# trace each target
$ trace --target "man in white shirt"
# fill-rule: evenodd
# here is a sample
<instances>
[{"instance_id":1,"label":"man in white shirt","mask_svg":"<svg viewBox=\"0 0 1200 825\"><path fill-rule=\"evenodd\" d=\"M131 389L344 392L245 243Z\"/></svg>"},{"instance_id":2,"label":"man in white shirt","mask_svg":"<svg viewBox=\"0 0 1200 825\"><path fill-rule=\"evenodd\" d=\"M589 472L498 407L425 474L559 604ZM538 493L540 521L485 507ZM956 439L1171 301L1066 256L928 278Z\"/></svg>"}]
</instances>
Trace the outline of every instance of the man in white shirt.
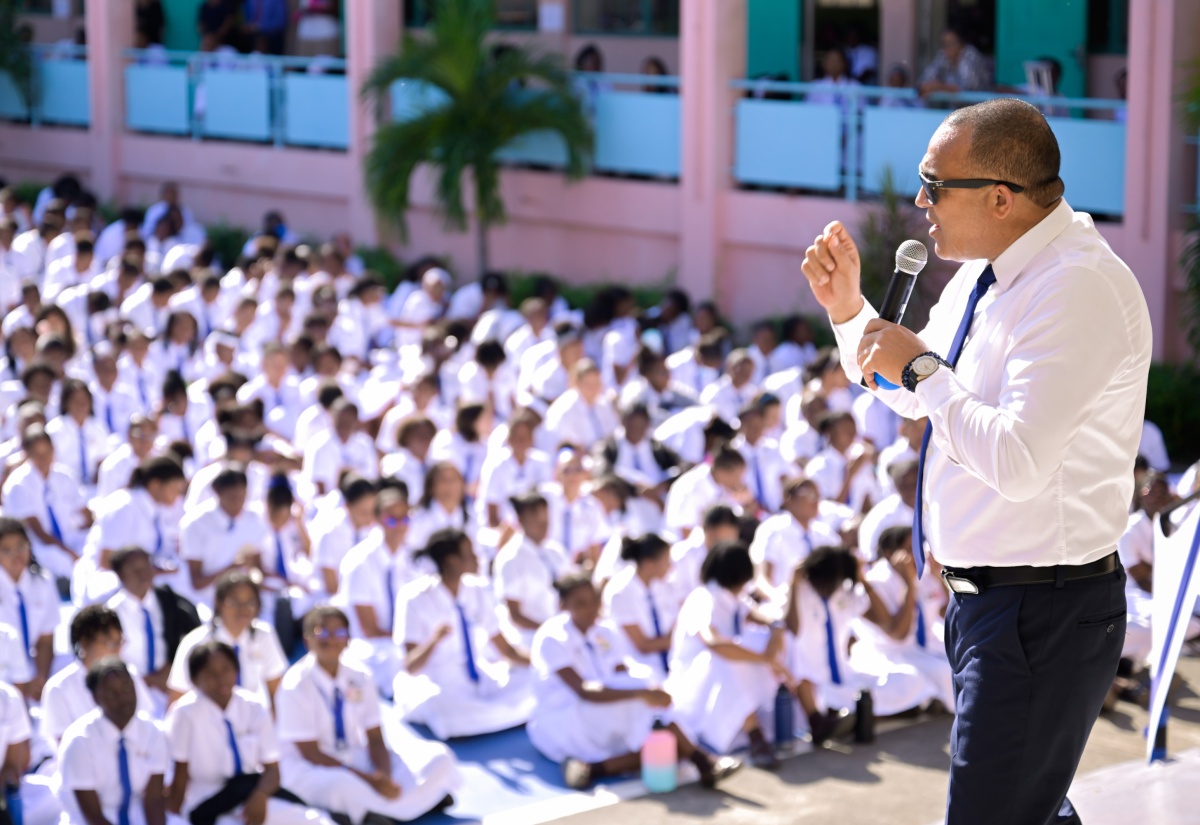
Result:
<instances>
[{"instance_id":1,"label":"man in white shirt","mask_svg":"<svg viewBox=\"0 0 1200 825\"><path fill-rule=\"evenodd\" d=\"M666 364L671 373L672 380L690 388L699 398L709 385L715 383L720 377L727 336L723 330L718 329L706 334L693 346L673 353L667 357Z\"/></svg>"},{"instance_id":2,"label":"man in white shirt","mask_svg":"<svg viewBox=\"0 0 1200 825\"><path fill-rule=\"evenodd\" d=\"M176 289L167 276L159 276L137 290L121 304L120 311L122 316L138 329L156 337L164 334L170 313L169 302Z\"/></svg>"},{"instance_id":3,"label":"man in white shirt","mask_svg":"<svg viewBox=\"0 0 1200 825\"><path fill-rule=\"evenodd\" d=\"M996 99L953 111L932 138L919 169L923 182L915 204L925 210L939 257L962 262L920 334L878 319L861 294L859 254L847 230L835 220L807 251L803 270L816 298L831 316L849 381L865 376L868 386L905 418L929 415L914 517L913 551L921 573L926 549L938 558L953 594L945 622L959 718L952 732L948 825L1079 820L1065 793L1114 677L1125 636L1124 572L1114 550L1127 522L1153 342L1147 306L1136 279L1096 230L1089 216L1074 212L1064 200L1057 140L1042 114L1024 101ZM879 390L876 373L901 389Z\"/></svg>"}]
</instances>

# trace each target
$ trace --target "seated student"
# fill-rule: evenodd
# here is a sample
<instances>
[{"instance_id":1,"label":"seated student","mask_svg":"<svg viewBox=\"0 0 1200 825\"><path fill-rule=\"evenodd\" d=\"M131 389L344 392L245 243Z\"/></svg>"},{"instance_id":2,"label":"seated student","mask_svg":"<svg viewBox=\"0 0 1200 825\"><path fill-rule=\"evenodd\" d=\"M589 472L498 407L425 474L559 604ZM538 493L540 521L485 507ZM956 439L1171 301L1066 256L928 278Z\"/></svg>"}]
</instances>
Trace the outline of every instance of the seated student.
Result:
<instances>
[{"instance_id":1,"label":"seated student","mask_svg":"<svg viewBox=\"0 0 1200 825\"><path fill-rule=\"evenodd\" d=\"M395 428L395 448L381 459L381 476L399 478L407 484L410 504L416 505L424 488L430 446L438 431L436 426L430 419L420 415L416 415L400 422ZM377 448L381 442L377 439Z\"/></svg>"},{"instance_id":2,"label":"seated student","mask_svg":"<svg viewBox=\"0 0 1200 825\"><path fill-rule=\"evenodd\" d=\"M190 678L187 663L190 650L207 640L214 639L230 645L238 656L240 664L238 682L240 686L259 695L267 702L271 700L287 667L287 662L274 629L270 624L257 618L261 611L261 601L258 586L249 575L237 571L224 573L217 583L212 622L196 628L182 640L176 653L167 683L169 696L172 704L193 687Z\"/></svg>"},{"instance_id":3,"label":"seated student","mask_svg":"<svg viewBox=\"0 0 1200 825\"><path fill-rule=\"evenodd\" d=\"M527 730L532 743L546 758L562 763L565 782L570 788L583 789L599 778L637 772L641 767L641 749L657 718L671 718L671 695L626 673L619 652L620 645L612 630L597 623L602 601L587 573L573 573L556 582L562 610L539 629L534 639L533 654L537 702ZM692 762L699 770L702 784L710 788L742 767L740 761L730 758L715 758L694 744L679 726L672 722L667 726L676 739L680 758Z\"/></svg>"},{"instance_id":4,"label":"seated student","mask_svg":"<svg viewBox=\"0 0 1200 825\"><path fill-rule=\"evenodd\" d=\"M566 446L558 451L555 472L555 482L542 485L539 490L547 502L549 510L549 536L559 544L574 564L594 564L598 560L608 531L604 508L589 492L586 485L590 477L591 459L581 450Z\"/></svg>"},{"instance_id":5,"label":"seated student","mask_svg":"<svg viewBox=\"0 0 1200 825\"><path fill-rule=\"evenodd\" d=\"M553 582L573 567L559 544L549 541L549 510L545 499L536 492L513 498L512 503L521 529L500 551L496 558L493 574L496 597L500 604L501 625L506 638L512 643L527 650L537 629L555 613L558 607Z\"/></svg>"},{"instance_id":6,"label":"seated student","mask_svg":"<svg viewBox=\"0 0 1200 825\"><path fill-rule=\"evenodd\" d=\"M427 742L405 732L402 726L390 726L385 740L379 699L370 673L342 658L349 639L349 621L343 612L333 607L317 607L304 617L304 640L310 652L287 671L276 698L277 728L282 747L281 772L283 787L323 810L345 815L353 824L363 823L368 814L408 821L432 810L452 806L450 794L459 782L459 769L449 749L439 743Z\"/></svg>"},{"instance_id":7,"label":"seated student","mask_svg":"<svg viewBox=\"0 0 1200 825\"><path fill-rule=\"evenodd\" d=\"M600 505L605 518L604 530L607 536L593 568L594 578L601 587L617 573L632 565L621 556L623 540L627 538L636 538L649 533L662 533L662 509L656 502L647 497L638 495L634 487L620 476L608 474L597 477L592 483L592 496Z\"/></svg>"},{"instance_id":8,"label":"seated student","mask_svg":"<svg viewBox=\"0 0 1200 825\"><path fill-rule=\"evenodd\" d=\"M16 791L24 814L23 821L32 825L57 822L62 808L52 792L52 785L41 776L30 775L32 730L25 702L19 691L9 683L0 681L0 785L8 795ZM0 808L0 821L11 822L5 808Z\"/></svg>"},{"instance_id":9,"label":"seated student","mask_svg":"<svg viewBox=\"0 0 1200 825\"><path fill-rule=\"evenodd\" d=\"M27 460L12 470L3 483L4 514L22 521L27 529L34 553L40 564L58 578L69 579L80 555L91 519L78 485L57 462L52 439L40 425L33 425L21 432L21 444Z\"/></svg>"},{"instance_id":10,"label":"seated student","mask_svg":"<svg viewBox=\"0 0 1200 825\"><path fill-rule=\"evenodd\" d=\"M111 565L121 584L120 590L105 603L116 612L121 621L123 645L119 652L123 659L136 667L148 686L156 689L163 697L160 707L165 708L168 676L182 638L200 626L200 618L194 605L166 584L155 585L155 570L150 556L144 549L130 546L120 549L112 557Z\"/></svg>"},{"instance_id":11,"label":"seated student","mask_svg":"<svg viewBox=\"0 0 1200 825\"><path fill-rule=\"evenodd\" d=\"M635 401L622 408L621 415L622 426L612 437L594 446L601 473L617 475L644 491L654 490L664 483L674 473L678 473L683 460L673 450L652 437L650 426L651 420L647 406L642 401Z\"/></svg>"},{"instance_id":12,"label":"seated student","mask_svg":"<svg viewBox=\"0 0 1200 825\"><path fill-rule=\"evenodd\" d=\"M34 560L25 528L14 518L0 516L0 621L19 632L22 652L32 666L33 676L23 687L26 697L34 701L39 700L44 686L50 675L54 656L53 640L58 621L60 598L53 582Z\"/></svg>"},{"instance_id":13,"label":"seated student","mask_svg":"<svg viewBox=\"0 0 1200 825\"><path fill-rule=\"evenodd\" d=\"M242 465L233 465L223 468L211 482L216 500L205 502L181 521L180 555L187 564L190 577L190 591L199 605L206 609L211 602L214 582L227 572L238 570L262 569L260 550L268 531L260 513L246 508L248 481Z\"/></svg>"},{"instance_id":14,"label":"seated student","mask_svg":"<svg viewBox=\"0 0 1200 825\"><path fill-rule=\"evenodd\" d=\"M382 695L390 695L393 680L403 664L403 653L392 642L398 594L404 586L420 576L413 565L407 543L409 506L404 482L395 482L396 486L381 490L376 499L376 516L380 529L371 531L364 540L350 550L341 563L339 589L331 603L347 612L351 625L351 639L348 655L368 668L375 676L376 684Z\"/></svg>"},{"instance_id":15,"label":"seated student","mask_svg":"<svg viewBox=\"0 0 1200 825\"><path fill-rule=\"evenodd\" d=\"M603 592L605 611L610 622L620 629L634 659L651 669L658 684L667 678L669 667L669 656L675 619L681 606L681 598L667 580L671 567L670 545L657 534L648 533L634 538L626 536L621 543L621 556L629 565L610 580Z\"/></svg>"},{"instance_id":16,"label":"seated student","mask_svg":"<svg viewBox=\"0 0 1200 825\"><path fill-rule=\"evenodd\" d=\"M441 529L452 528L461 530L474 540L478 534L478 529L466 491L464 477L459 469L451 461L440 461L430 466L425 478L425 485L417 506L411 514L408 542L410 547L419 548L424 547L432 534Z\"/></svg>"},{"instance_id":17,"label":"seated student","mask_svg":"<svg viewBox=\"0 0 1200 825\"><path fill-rule=\"evenodd\" d=\"M196 687L174 705L165 722L174 769L167 802L169 812L188 816L189 821L230 825L237 823L283 825L332 825L331 819L316 811L277 797L280 788L279 747L270 710L256 694L236 686L240 666L233 648L212 638L195 647L188 656L189 677Z\"/></svg>"},{"instance_id":18,"label":"seated student","mask_svg":"<svg viewBox=\"0 0 1200 825\"><path fill-rule=\"evenodd\" d=\"M819 520L820 494L816 484L811 479L793 478L784 484L783 512L768 518L759 525L750 546L750 552L758 570L760 589L782 603L786 598L788 585L797 566L815 547L836 543L837 537L833 530Z\"/></svg>"},{"instance_id":19,"label":"seated student","mask_svg":"<svg viewBox=\"0 0 1200 825\"><path fill-rule=\"evenodd\" d=\"M302 477L306 488L315 491L314 497L319 497L336 488L338 480L345 471L349 470L369 479L376 479L379 475L378 457L373 442L362 430L357 407L347 399L343 398L334 402L330 410L333 417L333 426L331 430L303 444L303 462Z\"/></svg>"},{"instance_id":20,"label":"seated student","mask_svg":"<svg viewBox=\"0 0 1200 825\"><path fill-rule=\"evenodd\" d=\"M352 473L346 473L341 479L339 488L341 501L319 510L311 525L313 563L327 598L338 593L341 563L351 549L365 539L374 525L377 489L375 483Z\"/></svg>"},{"instance_id":21,"label":"seated student","mask_svg":"<svg viewBox=\"0 0 1200 825\"><path fill-rule=\"evenodd\" d=\"M72 581L73 600L78 605L100 602L111 596L119 587L119 582L111 570L111 556L122 547L132 545L146 548L159 570L178 569L172 533L172 522L178 524L178 503L187 484L182 467L176 459L168 456L158 456L146 460L135 470L128 489L119 491L110 497L107 508L98 517L88 536L81 561L75 568Z\"/></svg>"},{"instance_id":22,"label":"seated student","mask_svg":"<svg viewBox=\"0 0 1200 825\"><path fill-rule=\"evenodd\" d=\"M183 819L166 813L162 781L170 765L167 738L148 716L138 711L136 686L128 667L119 658L102 659L88 670L85 683L98 706L74 722L63 736L56 778L65 819L69 823L136 825L182 825Z\"/></svg>"},{"instance_id":23,"label":"seated student","mask_svg":"<svg viewBox=\"0 0 1200 825\"><path fill-rule=\"evenodd\" d=\"M264 598L263 618L272 617L284 652L293 651L299 638L298 620L321 598L323 588L314 571L311 555L311 543L303 522L303 512L296 500L286 473L281 471L270 476L265 496L265 519L268 530L260 554L264 570L263 592Z\"/></svg>"},{"instance_id":24,"label":"seated student","mask_svg":"<svg viewBox=\"0 0 1200 825\"><path fill-rule=\"evenodd\" d=\"M710 507L704 512L701 524L687 538L672 545L671 550L672 567L669 579L680 603L694 590L700 586L700 570L710 551L719 543L736 541L739 537L741 521L734 509L726 505L718 504Z\"/></svg>"},{"instance_id":25,"label":"seated student","mask_svg":"<svg viewBox=\"0 0 1200 825\"><path fill-rule=\"evenodd\" d=\"M665 513L665 527L683 537L701 523L704 512L714 504L726 504L739 508L754 505L753 494L745 484L746 460L738 450L728 444L721 444L713 454L711 464L700 464L687 471L673 484L667 495Z\"/></svg>"},{"instance_id":26,"label":"seated student","mask_svg":"<svg viewBox=\"0 0 1200 825\"><path fill-rule=\"evenodd\" d=\"M881 714L922 707L934 699L951 712L954 707L954 690L951 670L943 642L934 633L934 613L921 597L912 552L912 528L907 526L885 528L877 544L878 560L868 568L865 578L892 620L881 626L871 621L860 622L856 633L860 638L851 651L850 664L855 670L880 677L879 685L874 690L874 704Z\"/></svg>"},{"instance_id":27,"label":"seated student","mask_svg":"<svg viewBox=\"0 0 1200 825\"><path fill-rule=\"evenodd\" d=\"M857 427L852 414L848 412L829 412L821 419L818 429L826 444L806 465L805 473L816 482L823 498L848 505L857 513L866 512L870 504L880 499L874 472L875 451L870 445L857 439Z\"/></svg>"},{"instance_id":28,"label":"seated student","mask_svg":"<svg viewBox=\"0 0 1200 825\"><path fill-rule=\"evenodd\" d=\"M538 422L537 415L528 409L520 408L508 423L505 447L491 452L483 464L475 503L479 523L493 528L515 524L515 517L508 503L512 497L522 495L552 480L553 472L549 457L534 448L534 435Z\"/></svg>"},{"instance_id":29,"label":"seated student","mask_svg":"<svg viewBox=\"0 0 1200 825\"><path fill-rule=\"evenodd\" d=\"M528 656L514 649L500 631L490 585L478 576L478 560L469 540L460 530L438 530L417 556L430 559L439 572L407 585L399 594L394 640L405 652L404 670L396 676L394 690L398 708L407 721L426 724L439 739L485 734L525 724L534 705L528 678ZM504 658L497 662L494 651Z\"/></svg>"},{"instance_id":30,"label":"seated student","mask_svg":"<svg viewBox=\"0 0 1200 825\"><path fill-rule=\"evenodd\" d=\"M754 568L747 547L739 542L720 543L710 551L701 568L700 585L685 599L675 626L671 649L670 675L665 686L675 701L677 722L692 738L705 741L720 752L729 753L742 732L748 734L753 762L771 769L778 764L758 717L761 710L770 706L780 683L789 680L782 658L785 641L782 623L768 621L742 592L754 577Z\"/></svg>"},{"instance_id":31,"label":"seated student","mask_svg":"<svg viewBox=\"0 0 1200 825\"><path fill-rule=\"evenodd\" d=\"M476 494L481 472L487 453L487 442L493 428L494 420L491 408L485 403L467 403L459 406L455 416L454 430L443 430L434 438L430 448L430 458L435 461L452 463L463 476L468 495L472 497Z\"/></svg>"},{"instance_id":32,"label":"seated student","mask_svg":"<svg viewBox=\"0 0 1200 825\"><path fill-rule=\"evenodd\" d=\"M80 610L71 621L69 639L76 659L49 679L43 692L40 733L56 746L72 723L96 707L95 700L86 685L86 676L90 668L105 658L120 657L123 642L122 623L116 611L102 605L91 605ZM151 717L155 716L154 704L135 663L128 663L134 680L138 709Z\"/></svg>"}]
</instances>

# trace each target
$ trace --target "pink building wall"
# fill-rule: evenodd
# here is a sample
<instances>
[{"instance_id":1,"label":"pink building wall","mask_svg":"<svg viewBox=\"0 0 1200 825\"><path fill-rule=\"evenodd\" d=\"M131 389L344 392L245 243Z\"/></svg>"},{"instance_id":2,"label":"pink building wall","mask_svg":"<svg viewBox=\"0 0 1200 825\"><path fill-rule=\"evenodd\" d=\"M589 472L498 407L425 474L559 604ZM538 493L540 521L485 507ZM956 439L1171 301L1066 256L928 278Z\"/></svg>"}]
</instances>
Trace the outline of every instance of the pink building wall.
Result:
<instances>
[{"instance_id":1,"label":"pink building wall","mask_svg":"<svg viewBox=\"0 0 1200 825\"><path fill-rule=\"evenodd\" d=\"M511 221L490 234L494 267L552 273L570 282L658 283L669 277L698 299L712 297L735 323L796 310L816 310L798 272L804 249L831 219L856 227L868 206L834 199L736 190L730 176L733 152L733 93L727 82L745 71L745 0L690 0L682 5L678 54L662 53L683 81L683 173L679 184L595 177L570 185L557 174L516 169L505 172L503 186ZM447 233L435 208L428 175L418 177L408 245L400 245L386 227L379 227L361 193L361 161L369 144L374 119L363 104L352 102L350 150L342 153L133 135L123 131L123 49L129 46L132 23L128 3L88 5L92 76L92 112L99 112L89 131L0 125L0 173L11 179L49 179L64 170L75 171L105 199L149 203L163 180L179 180L185 200L204 222L256 227L267 208L282 208L292 229L322 235L347 228L363 244L386 238L408 260L422 254L447 254L465 278L477 271L472 235ZM1187 0L1132 0L1128 63L1130 79L1125 220L1099 228L1140 277L1156 326L1156 354L1161 358L1179 358L1184 352L1175 312L1183 285L1175 266L1184 216L1179 206L1191 195L1183 169L1183 128L1174 100L1186 58L1195 56L1200 38L1200 4ZM363 0L348 5L347 40L351 88L357 88L373 64L391 49L400 28L399 4L391 0ZM633 46L627 55L613 48L609 69L635 70ZM565 46L575 47L574 37L562 35Z\"/></svg>"}]
</instances>

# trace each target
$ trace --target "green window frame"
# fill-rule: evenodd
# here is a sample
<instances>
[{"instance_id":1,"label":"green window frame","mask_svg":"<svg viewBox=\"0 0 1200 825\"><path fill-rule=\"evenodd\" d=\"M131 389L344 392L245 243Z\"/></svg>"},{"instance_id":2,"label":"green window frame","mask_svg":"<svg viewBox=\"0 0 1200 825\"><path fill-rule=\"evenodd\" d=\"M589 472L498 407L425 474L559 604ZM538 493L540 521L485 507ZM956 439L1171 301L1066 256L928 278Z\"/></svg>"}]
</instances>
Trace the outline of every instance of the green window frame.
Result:
<instances>
[{"instance_id":1,"label":"green window frame","mask_svg":"<svg viewBox=\"0 0 1200 825\"><path fill-rule=\"evenodd\" d=\"M538 26L538 0L495 0L497 20L496 30L523 31L536 31ZM429 24L433 12L434 0L404 0L404 25L408 28L423 28Z\"/></svg>"},{"instance_id":2,"label":"green window frame","mask_svg":"<svg viewBox=\"0 0 1200 825\"><path fill-rule=\"evenodd\" d=\"M576 34L598 35L672 37L679 35L679 20L680 0L573 0L572 28Z\"/></svg>"}]
</instances>

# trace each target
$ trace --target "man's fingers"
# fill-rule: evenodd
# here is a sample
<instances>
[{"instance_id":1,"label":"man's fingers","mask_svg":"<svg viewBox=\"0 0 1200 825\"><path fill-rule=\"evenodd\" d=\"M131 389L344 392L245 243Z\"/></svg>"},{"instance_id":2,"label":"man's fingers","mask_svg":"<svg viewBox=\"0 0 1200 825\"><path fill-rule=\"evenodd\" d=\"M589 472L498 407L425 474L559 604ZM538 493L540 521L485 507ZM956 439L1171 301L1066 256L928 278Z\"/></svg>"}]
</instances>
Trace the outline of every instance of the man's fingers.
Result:
<instances>
[{"instance_id":1,"label":"man's fingers","mask_svg":"<svg viewBox=\"0 0 1200 825\"><path fill-rule=\"evenodd\" d=\"M828 242L826 238L818 238L814 245L816 257L818 264L824 268L828 273L832 274L836 268L836 262L829 248Z\"/></svg>"},{"instance_id":2,"label":"man's fingers","mask_svg":"<svg viewBox=\"0 0 1200 825\"><path fill-rule=\"evenodd\" d=\"M825 286L829 280L829 273L817 260L815 246L811 246L806 250L804 262L801 267L802 271L811 284L815 286Z\"/></svg>"}]
</instances>

